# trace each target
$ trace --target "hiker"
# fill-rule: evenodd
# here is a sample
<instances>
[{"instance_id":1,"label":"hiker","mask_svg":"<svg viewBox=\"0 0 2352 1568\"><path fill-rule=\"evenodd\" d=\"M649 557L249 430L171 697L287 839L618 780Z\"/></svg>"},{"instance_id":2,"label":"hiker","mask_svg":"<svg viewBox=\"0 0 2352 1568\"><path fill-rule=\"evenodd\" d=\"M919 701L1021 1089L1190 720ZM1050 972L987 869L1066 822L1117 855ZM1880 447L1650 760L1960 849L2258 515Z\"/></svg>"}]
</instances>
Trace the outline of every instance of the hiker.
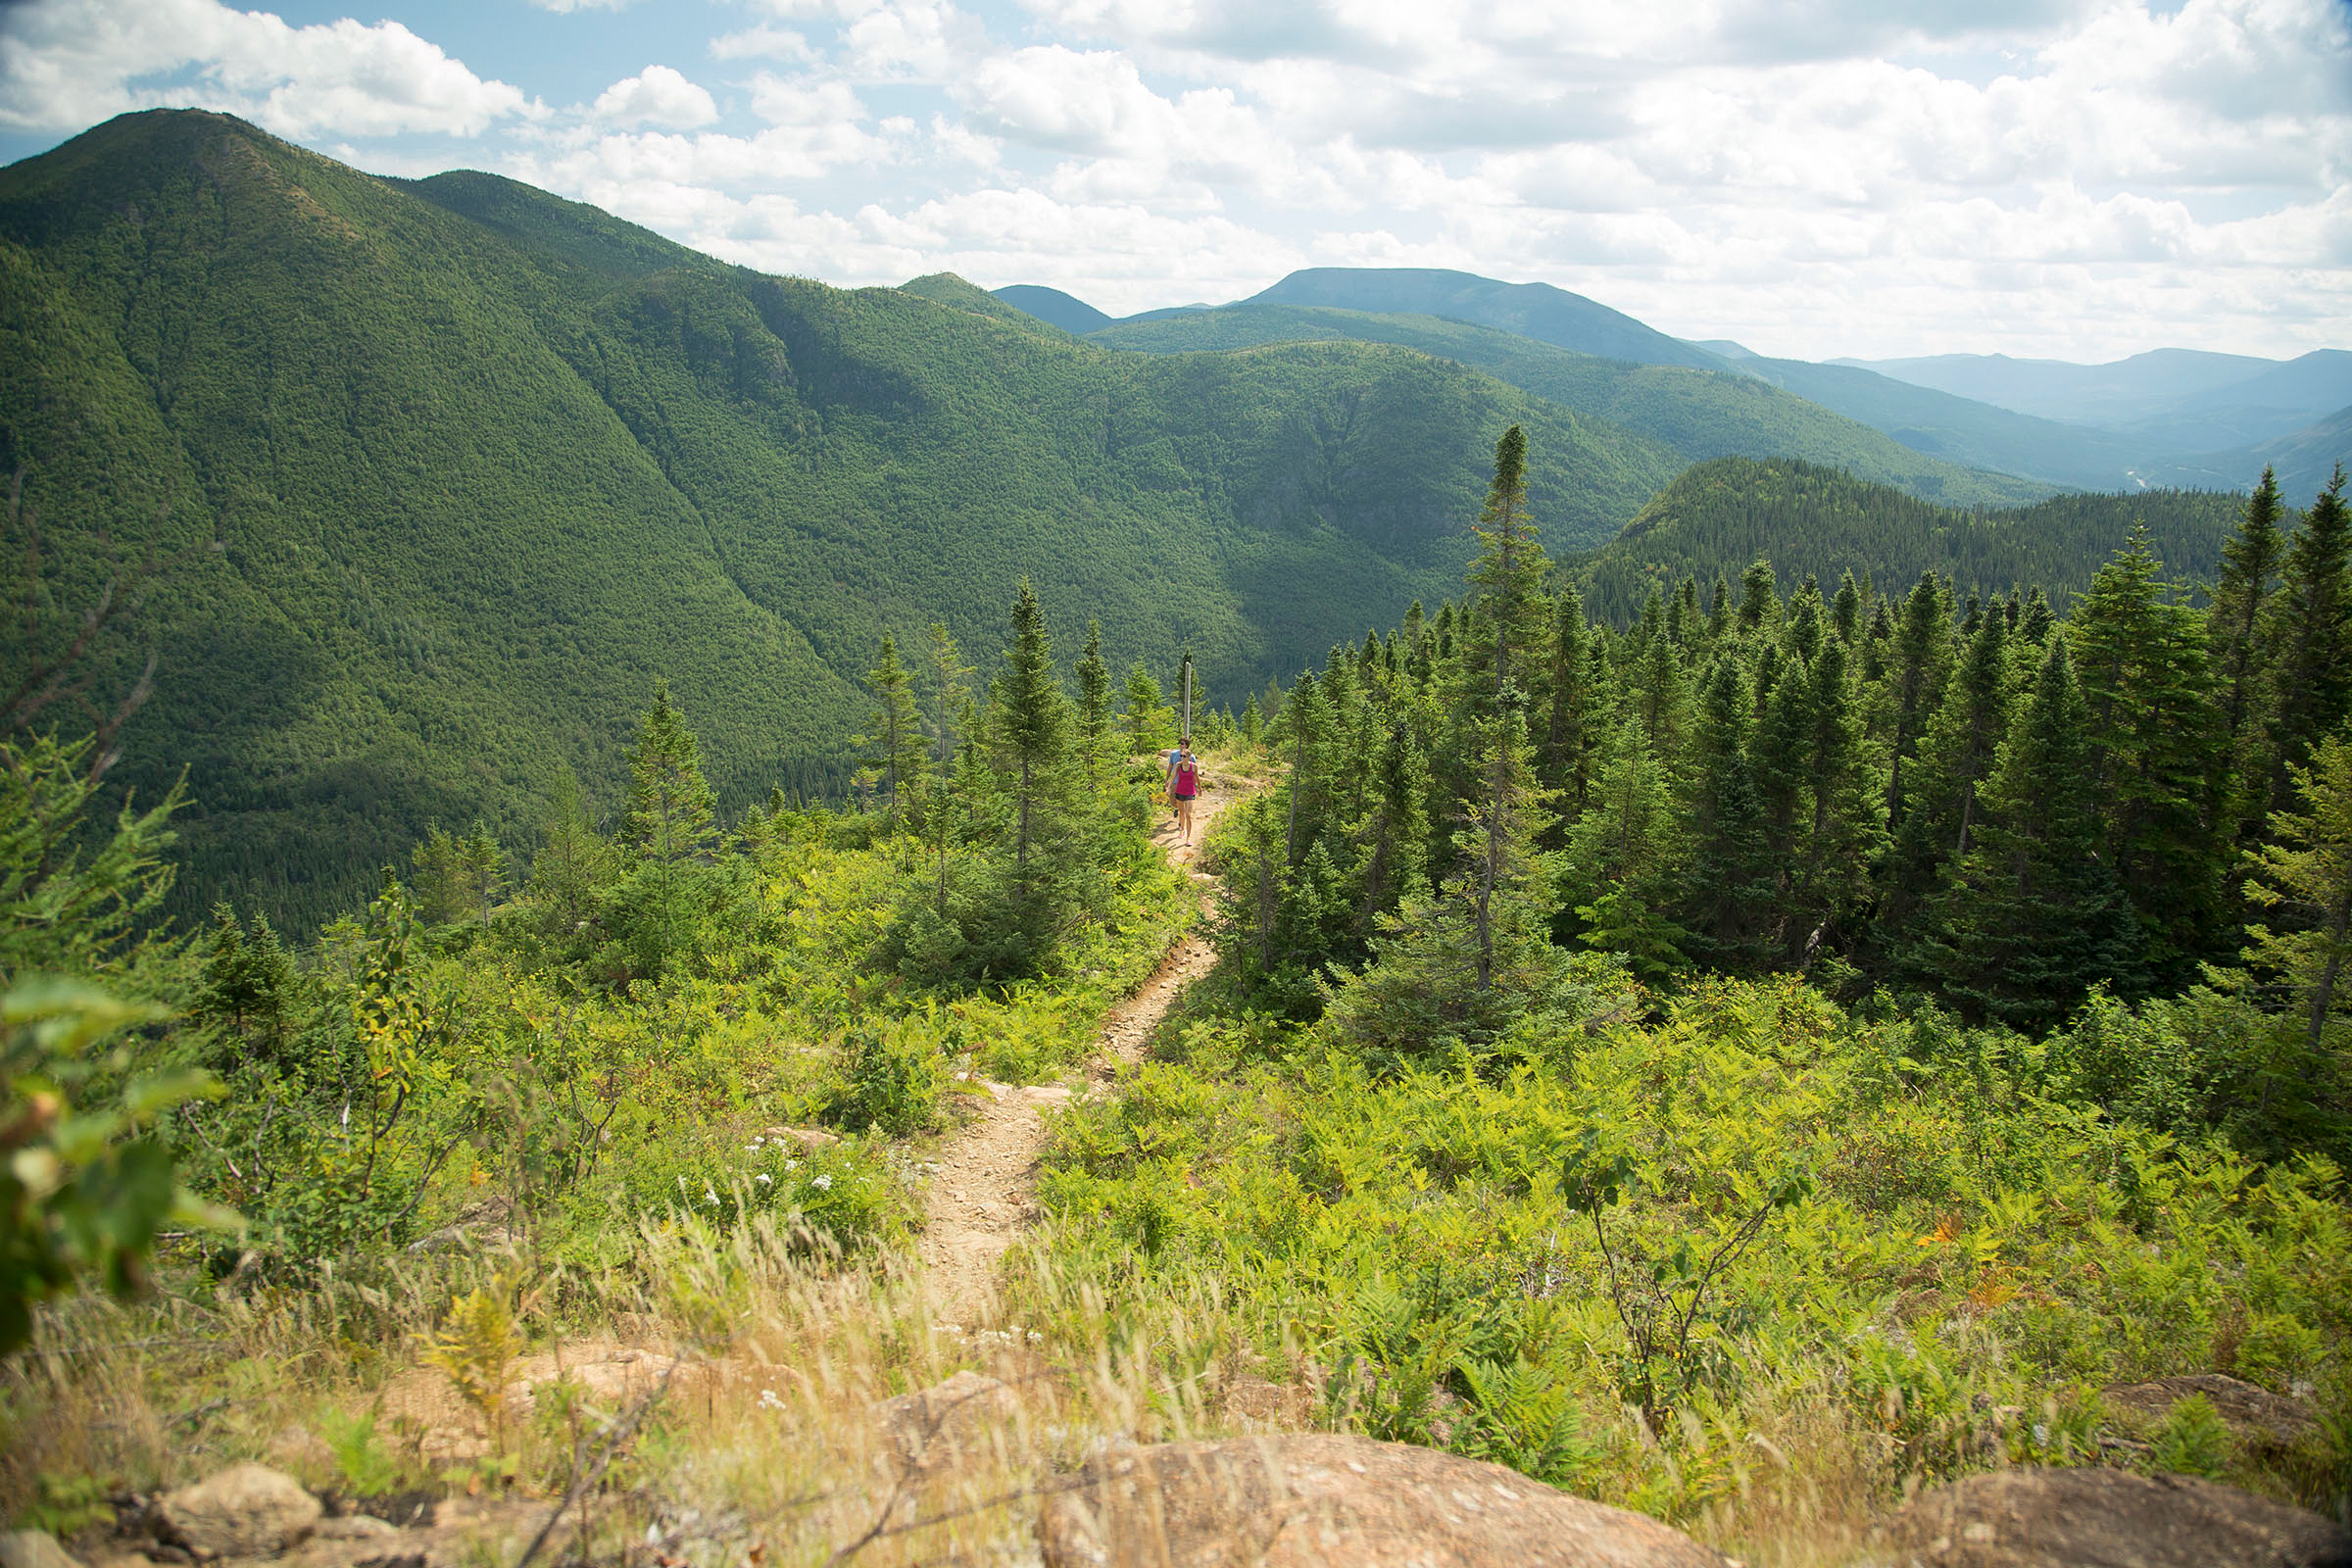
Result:
<instances>
[{"instance_id":1,"label":"hiker","mask_svg":"<svg viewBox=\"0 0 2352 1568\"><path fill-rule=\"evenodd\" d=\"M1180 739L1179 747L1169 755L1166 791L1175 812L1175 824L1181 835L1181 843L1191 844L1193 829L1193 803L1199 791L1199 772L1197 760L1190 749L1190 739L1188 734Z\"/></svg>"}]
</instances>

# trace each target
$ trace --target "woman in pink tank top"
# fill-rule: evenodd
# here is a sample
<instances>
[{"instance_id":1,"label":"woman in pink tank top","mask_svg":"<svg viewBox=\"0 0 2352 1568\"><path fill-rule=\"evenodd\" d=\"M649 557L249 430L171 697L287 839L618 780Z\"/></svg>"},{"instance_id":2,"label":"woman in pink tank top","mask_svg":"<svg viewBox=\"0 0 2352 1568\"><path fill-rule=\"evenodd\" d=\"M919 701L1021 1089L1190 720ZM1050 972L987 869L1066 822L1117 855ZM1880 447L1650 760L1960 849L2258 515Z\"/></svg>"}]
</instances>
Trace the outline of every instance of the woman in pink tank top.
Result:
<instances>
[{"instance_id":1,"label":"woman in pink tank top","mask_svg":"<svg viewBox=\"0 0 2352 1568\"><path fill-rule=\"evenodd\" d=\"M1191 752L1189 735L1181 738L1179 747L1170 759L1167 775L1167 795L1173 807L1181 843L1190 845L1193 832L1193 803L1199 792L1199 772L1197 760Z\"/></svg>"}]
</instances>

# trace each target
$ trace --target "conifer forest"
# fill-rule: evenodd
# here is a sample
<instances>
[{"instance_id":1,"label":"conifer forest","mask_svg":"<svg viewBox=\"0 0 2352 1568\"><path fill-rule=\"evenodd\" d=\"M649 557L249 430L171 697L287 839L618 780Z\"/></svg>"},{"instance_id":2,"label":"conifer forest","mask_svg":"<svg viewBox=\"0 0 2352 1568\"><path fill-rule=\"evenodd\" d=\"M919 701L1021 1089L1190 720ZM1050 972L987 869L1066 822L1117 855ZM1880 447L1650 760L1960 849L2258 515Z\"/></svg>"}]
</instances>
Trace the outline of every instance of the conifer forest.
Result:
<instances>
[{"instance_id":1,"label":"conifer forest","mask_svg":"<svg viewBox=\"0 0 2352 1568\"><path fill-rule=\"evenodd\" d=\"M2341 466L2321 488L2057 495L1995 475L1963 508L1783 453L1686 452L1407 348L1350 338L1142 355L1035 323L955 279L852 293L672 256L643 230L480 175L423 196L197 116L101 134L198 136L225 161L142 196L158 270L200 252L199 220L297 212L238 265L300 275L311 248L368 241L381 266L312 299L329 338L400 293L479 309L544 435L500 535L419 460L399 480L413 534L260 499L258 473L285 466L284 496L331 497L344 434L237 402L274 351L259 337L156 368L236 279L144 272L119 214L53 168L0 172L0 329L44 355L43 390L1 393L13 606L0 701L0 1501L22 1548L123 1567L276 1558L318 1568L1259 1561L1165 1513L1118 1534L1118 1465L1327 1441L1432 1465L1707 1564L1891 1563L1936 1498L2040 1475L2090 1475L2255 1521L2283 1562L2329 1562L2352 1512L2352 533ZM216 1537L223 1473L294 1511L278 1535ZM913 569L879 590L855 560L881 514ZM1190 841L1172 823L1173 750L1189 740L1202 783ZM502 617L437 548L513 577ZM146 468L114 466L68 430L116 429ZM1761 400L1692 366L1651 385ZM1879 453L1820 410L1772 416Z\"/></svg>"}]
</instances>

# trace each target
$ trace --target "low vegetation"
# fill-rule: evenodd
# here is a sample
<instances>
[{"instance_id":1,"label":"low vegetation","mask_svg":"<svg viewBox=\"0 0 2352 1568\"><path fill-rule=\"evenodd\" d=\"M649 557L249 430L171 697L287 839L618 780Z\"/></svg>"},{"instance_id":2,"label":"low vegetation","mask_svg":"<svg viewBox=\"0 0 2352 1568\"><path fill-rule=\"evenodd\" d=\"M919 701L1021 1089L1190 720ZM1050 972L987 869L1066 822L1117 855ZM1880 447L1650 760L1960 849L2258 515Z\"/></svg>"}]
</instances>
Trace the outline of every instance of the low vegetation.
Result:
<instances>
[{"instance_id":1,"label":"low vegetation","mask_svg":"<svg viewBox=\"0 0 2352 1568\"><path fill-rule=\"evenodd\" d=\"M1040 1494L1105 1446L1226 1431L1334 1429L1447 1448L1660 1517L1755 1564L1853 1561L1865 1521L1924 1483L2011 1464L2100 1464L2210 1476L2352 1518L2352 1203L2347 1203L2345 927L2352 820L2352 546L2336 490L2295 517L2267 489L2248 504L2204 609L2165 590L2144 540L2111 559L2066 614L2035 594L1968 603L1933 574L1897 602L1747 572L1737 599L1677 587L1621 634L1560 591L1535 535L1520 429L1501 442L1467 596L1196 728L1217 775L1271 780L1215 820L1217 967L1159 1027L1142 1063L1058 1114L1037 1187L1044 1217L1007 1260L994 1310L950 1322L909 1255L930 1158L990 1082L1059 1075L1197 913L1197 891L1149 842L1171 702L1146 668L1117 683L1098 636L1057 660L1039 594L1016 591L1001 654L969 669L948 628L880 649L853 807L720 808L682 700L653 691L609 823L566 795L517 869L486 828L427 834L365 907L296 941L233 906L179 936L158 925L178 801L92 821L104 756L26 731L6 740L0 910L8 1036L10 1305L26 1334L0 1373L0 1498L19 1521L97 1541L115 1496L255 1456L345 1496L572 1499L589 1555L920 1562L1022 1553ZM882 1401L971 1368L1001 1380L956 1467L927 1465ZM2191 1372L2240 1378L2297 1413L2291 1429L2251 1430L2211 1399L2139 1400L2128 1386Z\"/></svg>"}]
</instances>

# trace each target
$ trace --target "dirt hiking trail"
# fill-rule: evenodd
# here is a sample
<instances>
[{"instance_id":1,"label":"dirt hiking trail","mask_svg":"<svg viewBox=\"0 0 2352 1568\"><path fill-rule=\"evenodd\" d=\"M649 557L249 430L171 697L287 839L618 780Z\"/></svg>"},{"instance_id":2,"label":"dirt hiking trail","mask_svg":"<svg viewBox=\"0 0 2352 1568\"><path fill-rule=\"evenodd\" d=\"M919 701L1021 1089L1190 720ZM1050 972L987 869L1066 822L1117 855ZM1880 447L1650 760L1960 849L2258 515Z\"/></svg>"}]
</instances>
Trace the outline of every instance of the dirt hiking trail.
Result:
<instances>
[{"instance_id":1,"label":"dirt hiking trail","mask_svg":"<svg viewBox=\"0 0 2352 1568\"><path fill-rule=\"evenodd\" d=\"M943 1323L969 1330L982 1326L994 1310L993 1273L998 1262L1039 1214L1035 1194L1040 1154L1045 1141L1044 1107L1065 1105L1074 1093L1111 1082L1120 1066L1140 1059L1150 1034L1184 988L1213 966L1214 947L1198 931L1179 940L1145 983L1107 1013L1090 1059L1078 1073L1049 1086L1009 1086L979 1080L976 1117L951 1134L938 1152L928 1191L926 1223L916 1250ZM1173 864L1189 869L1205 904L1214 879L1197 868L1201 841L1217 812L1247 789L1232 778L1203 771L1191 845L1180 845L1164 808L1152 837Z\"/></svg>"}]
</instances>

